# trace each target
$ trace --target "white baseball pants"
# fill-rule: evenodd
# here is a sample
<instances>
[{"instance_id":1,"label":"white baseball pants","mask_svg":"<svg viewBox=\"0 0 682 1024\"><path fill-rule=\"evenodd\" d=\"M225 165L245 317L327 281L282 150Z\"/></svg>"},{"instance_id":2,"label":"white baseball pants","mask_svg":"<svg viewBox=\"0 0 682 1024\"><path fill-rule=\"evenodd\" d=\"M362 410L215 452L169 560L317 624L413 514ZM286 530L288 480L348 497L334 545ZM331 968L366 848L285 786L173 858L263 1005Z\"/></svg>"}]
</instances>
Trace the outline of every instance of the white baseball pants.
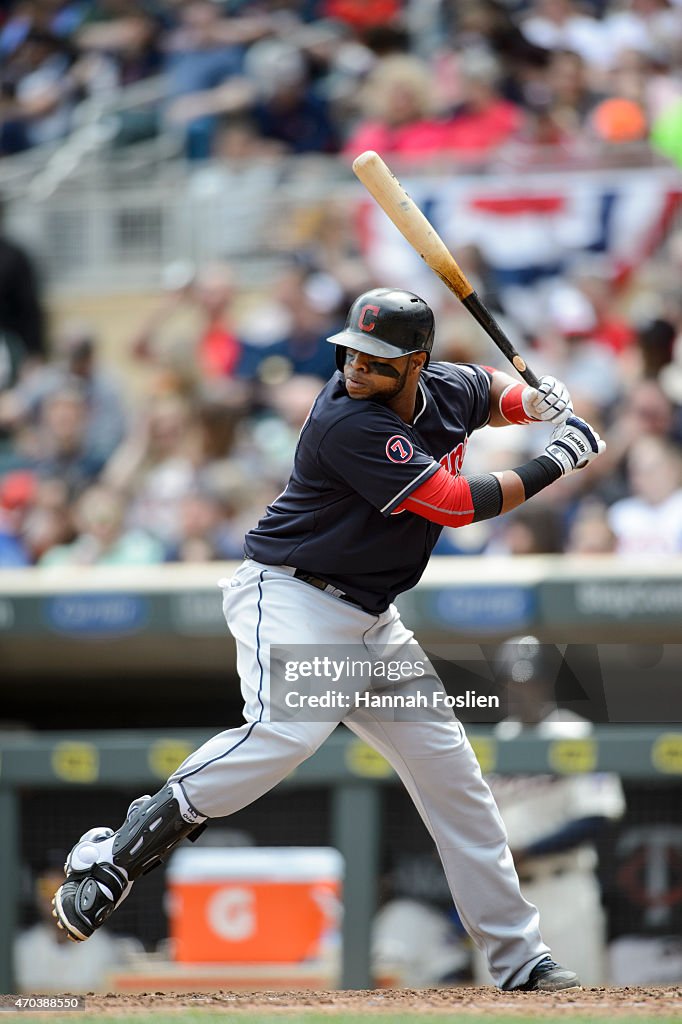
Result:
<instances>
[{"instance_id":1,"label":"white baseball pants","mask_svg":"<svg viewBox=\"0 0 682 1024\"><path fill-rule=\"evenodd\" d=\"M394 606L376 616L297 579L277 568L246 560L230 581L222 581L225 617L236 642L238 667L244 701L245 724L214 736L184 761L171 778L182 783L189 799L200 813L212 818L230 815L267 792L317 749L341 721L386 758L403 781L438 849L457 911L470 936L487 958L495 984L507 988L524 983L535 965L550 952L540 937L538 911L522 897L502 821L461 724L454 717L437 720L388 721L385 712L364 708L329 712L327 721L269 721L269 651L271 645L317 645L322 655L325 645L386 646L395 652L407 644L412 662L419 647Z\"/></svg>"}]
</instances>

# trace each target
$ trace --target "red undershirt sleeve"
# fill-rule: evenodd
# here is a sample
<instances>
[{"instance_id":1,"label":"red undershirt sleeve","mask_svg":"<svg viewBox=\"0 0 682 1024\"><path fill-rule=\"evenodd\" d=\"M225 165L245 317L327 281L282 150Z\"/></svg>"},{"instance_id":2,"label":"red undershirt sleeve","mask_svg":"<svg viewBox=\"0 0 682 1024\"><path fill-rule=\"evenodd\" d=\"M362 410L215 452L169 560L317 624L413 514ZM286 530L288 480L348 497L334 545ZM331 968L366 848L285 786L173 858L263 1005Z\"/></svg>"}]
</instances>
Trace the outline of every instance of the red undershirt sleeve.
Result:
<instances>
[{"instance_id":1,"label":"red undershirt sleeve","mask_svg":"<svg viewBox=\"0 0 682 1024\"><path fill-rule=\"evenodd\" d=\"M412 492L395 511L409 511L444 526L458 527L470 524L474 518L474 503L467 478L460 476L454 476L441 466L437 472Z\"/></svg>"}]
</instances>

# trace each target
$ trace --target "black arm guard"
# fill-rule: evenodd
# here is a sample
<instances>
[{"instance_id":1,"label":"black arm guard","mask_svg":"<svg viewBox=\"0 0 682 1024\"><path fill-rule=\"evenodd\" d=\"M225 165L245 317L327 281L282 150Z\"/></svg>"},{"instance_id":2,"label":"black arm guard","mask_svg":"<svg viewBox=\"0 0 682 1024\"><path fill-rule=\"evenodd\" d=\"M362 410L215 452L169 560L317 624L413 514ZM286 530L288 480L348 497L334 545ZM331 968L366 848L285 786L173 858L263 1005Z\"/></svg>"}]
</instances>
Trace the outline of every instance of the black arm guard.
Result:
<instances>
[{"instance_id":1,"label":"black arm guard","mask_svg":"<svg viewBox=\"0 0 682 1024\"><path fill-rule=\"evenodd\" d=\"M498 478L491 474L482 474L466 478L471 492L474 511L473 522L477 522L497 517L501 512L503 500L502 489Z\"/></svg>"},{"instance_id":2,"label":"black arm guard","mask_svg":"<svg viewBox=\"0 0 682 1024\"><path fill-rule=\"evenodd\" d=\"M553 459L546 455L542 455L513 470L521 479L524 487L525 499L527 500L554 482L562 476L561 468Z\"/></svg>"}]
</instances>

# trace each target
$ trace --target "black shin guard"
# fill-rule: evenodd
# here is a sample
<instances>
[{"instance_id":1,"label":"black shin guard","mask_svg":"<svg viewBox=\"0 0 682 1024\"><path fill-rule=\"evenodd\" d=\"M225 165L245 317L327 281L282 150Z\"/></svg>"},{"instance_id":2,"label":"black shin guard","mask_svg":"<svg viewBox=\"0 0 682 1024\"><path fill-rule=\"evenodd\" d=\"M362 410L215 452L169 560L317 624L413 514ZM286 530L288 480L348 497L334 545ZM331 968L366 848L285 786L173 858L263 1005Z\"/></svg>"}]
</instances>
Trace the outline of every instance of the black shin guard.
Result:
<instances>
[{"instance_id":1,"label":"black shin guard","mask_svg":"<svg viewBox=\"0 0 682 1024\"><path fill-rule=\"evenodd\" d=\"M206 827L205 820L187 803L182 811L171 784L166 786L135 810L116 833L112 848L114 865L125 870L131 881L162 863L177 845L186 837L194 841Z\"/></svg>"}]
</instances>

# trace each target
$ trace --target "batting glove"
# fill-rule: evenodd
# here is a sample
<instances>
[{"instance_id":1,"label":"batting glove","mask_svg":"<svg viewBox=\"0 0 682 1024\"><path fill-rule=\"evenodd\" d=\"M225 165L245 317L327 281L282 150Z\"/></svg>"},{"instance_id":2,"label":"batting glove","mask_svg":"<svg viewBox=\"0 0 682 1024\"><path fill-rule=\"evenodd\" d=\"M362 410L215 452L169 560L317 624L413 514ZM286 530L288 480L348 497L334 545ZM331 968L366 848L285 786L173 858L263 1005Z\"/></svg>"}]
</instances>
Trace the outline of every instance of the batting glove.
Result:
<instances>
[{"instance_id":1,"label":"batting glove","mask_svg":"<svg viewBox=\"0 0 682 1024\"><path fill-rule=\"evenodd\" d=\"M573 413L573 407L569 392L565 385L560 381L552 376L546 375L541 378L537 389L530 387L525 388L522 394L522 402L525 413L530 419L558 423L564 423Z\"/></svg>"},{"instance_id":2,"label":"batting glove","mask_svg":"<svg viewBox=\"0 0 682 1024\"><path fill-rule=\"evenodd\" d=\"M550 442L545 449L545 453L560 467L563 476L583 468L600 455L606 449L606 444L589 424L575 416L570 416L566 422L556 427L552 434Z\"/></svg>"}]
</instances>

